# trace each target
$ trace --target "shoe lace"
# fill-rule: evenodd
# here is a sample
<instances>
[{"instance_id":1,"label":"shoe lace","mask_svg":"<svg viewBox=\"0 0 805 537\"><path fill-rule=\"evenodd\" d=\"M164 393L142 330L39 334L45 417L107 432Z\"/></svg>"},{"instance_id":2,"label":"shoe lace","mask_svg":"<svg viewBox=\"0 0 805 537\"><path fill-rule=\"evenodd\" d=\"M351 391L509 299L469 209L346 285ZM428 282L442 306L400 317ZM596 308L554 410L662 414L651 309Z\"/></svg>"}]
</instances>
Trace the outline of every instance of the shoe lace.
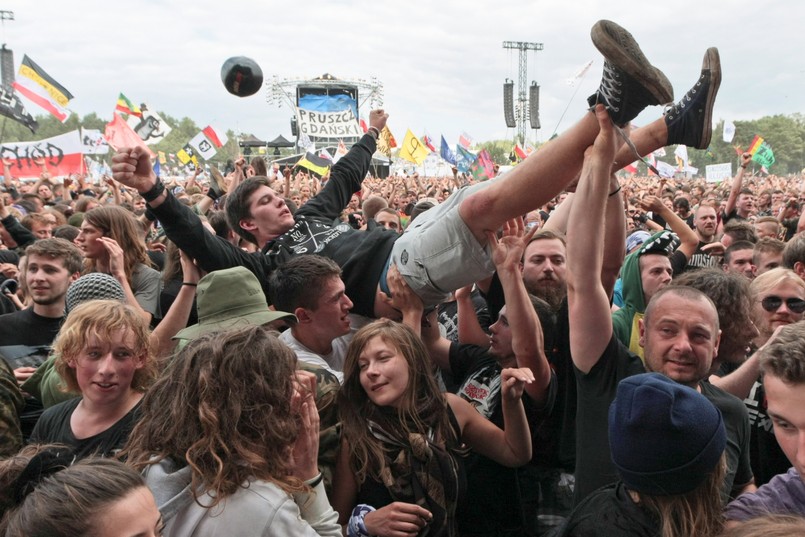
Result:
<instances>
[{"instance_id":1,"label":"shoe lace","mask_svg":"<svg viewBox=\"0 0 805 537\"><path fill-rule=\"evenodd\" d=\"M620 88L622 84L620 72L605 61L601 84L598 94L603 103L614 112L619 112L620 108L614 104L620 104L622 100L620 96L623 92Z\"/></svg>"},{"instance_id":2,"label":"shoe lace","mask_svg":"<svg viewBox=\"0 0 805 537\"><path fill-rule=\"evenodd\" d=\"M702 73L699 79L696 83L683 97L680 101L668 106L664 112L668 116L669 120L674 120L677 116L682 114L688 105L690 103L694 100L698 92L698 90L703 84L705 77L705 73Z\"/></svg>"}]
</instances>

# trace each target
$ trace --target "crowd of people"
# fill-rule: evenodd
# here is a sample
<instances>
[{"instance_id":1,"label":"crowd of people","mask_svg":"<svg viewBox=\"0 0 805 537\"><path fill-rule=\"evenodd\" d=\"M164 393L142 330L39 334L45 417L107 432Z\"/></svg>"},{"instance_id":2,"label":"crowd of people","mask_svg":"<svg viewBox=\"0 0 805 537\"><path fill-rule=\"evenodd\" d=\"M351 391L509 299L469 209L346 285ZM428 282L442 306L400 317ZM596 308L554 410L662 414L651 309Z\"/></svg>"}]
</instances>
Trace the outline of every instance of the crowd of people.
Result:
<instances>
[{"instance_id":1,"label":"crowd of people","mask_svg":"<svg viewBox=\"0 0 805 537\"><path fill-rule=\"evenodd\" d=\"M368 132L322 177L243 158L207 178L200 168L186 178L156 177L149 156L139 148L117 148L111 174L97 186L83 176L57 181L44 169L37 183L15 180L11 163L5 161L0 225L0 535L211 536L215 535L440 536L723 536L798 535L805 527L805 221L803 177L756 176L749 153L739 156L735 178L720 183L615 174L638 156L671 144L707 148L721 72L717 48L706 50L697 82L675 105L671 83L646 59L627 30L601 20L592 29L592 41L606 59L602 81L581 121L502 176L479 183L466 177L370 176L370 162L388 114L372 110ZM649 105L667 105L663 116L632 131L628 123Z\"/></svg>"}]
</instances>

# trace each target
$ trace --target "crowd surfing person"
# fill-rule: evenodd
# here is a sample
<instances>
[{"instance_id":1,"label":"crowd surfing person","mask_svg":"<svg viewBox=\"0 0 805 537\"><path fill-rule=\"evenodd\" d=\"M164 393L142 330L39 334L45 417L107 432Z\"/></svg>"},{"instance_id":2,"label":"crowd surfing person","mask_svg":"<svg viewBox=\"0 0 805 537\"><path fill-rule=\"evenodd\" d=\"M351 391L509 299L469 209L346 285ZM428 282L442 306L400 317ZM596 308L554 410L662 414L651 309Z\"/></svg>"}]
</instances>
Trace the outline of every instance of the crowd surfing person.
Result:
<instances>
[{"instance_id":1,"label":"crowd surfing person","mask_svg":"<svg viewBox=\"0 0 805 537\"><path fill-rule=\"evenodd\" d=\"M116 460L92 457L76 461L73 452L63 446L48 445L27 447L14 457L0 463L0 500L3 513L0 523L0 535L7 537L88 537L121 535L143 537L161 537L162 519L153 497L140 474Z\"/></svg>"},{"instance_id":2,"label":"crowd surfing person","mask_svg":"<svg viewBox=\"0 0 805 537\"><path fill-rule=\"evenodd\" d=\"M335 474L332 501L339 513L339 522L347 525L350 536L387 536L425 534L435 536L456 535L455 510L464 490L465 480L462 456L465 446L505 466L518 467L531 459L531 439L521 398L525 384L533 382L533 374L529 368L508 368L501 371L501 393L505 430L500 429L479 414L470 403L451 393L441 393L435 381L434 370L423 342L411 328L389 320L379 320L359 330L350 345L344 367L344 383L338 399L342 426L342 443Z\"/></svg>"},{"instance_id":3,"label":"crowd surfing person","mask_svg":"<svg viewBox=\"0 0 805 537\"><path fill-rule=\"evenodd\" d=\"M54 343L55 366L68 391L80 393L80 397L62 402L45 410L31 434L31 443L60 443L71 447L78 458L92 455L111 456L121 449L138 416L138 409L145 390L155 376L155 365L149 341L149 328L143 316L133 307L114 300L93 300L84 303L72 310Z\"/></svg>"},{"instance_id":4,"label":"crowd surfing person","mask_svg":"<svg viewBox=\"0 0 805 537\"><path fill-rule=\"evenodd\" d=\"M314 399L315 379L312 374L296 371L296 355L272 334L257 325L204 335L191 342L176 355L146 396L142 406L142 418L133 431L123 455L130 466L145 473L146 483L153 492L165 522L164 537L239 535L268 536L342 536L336 513L328 503L321 473L317 470L319 420Z\"/></svg>"}]
</instances>

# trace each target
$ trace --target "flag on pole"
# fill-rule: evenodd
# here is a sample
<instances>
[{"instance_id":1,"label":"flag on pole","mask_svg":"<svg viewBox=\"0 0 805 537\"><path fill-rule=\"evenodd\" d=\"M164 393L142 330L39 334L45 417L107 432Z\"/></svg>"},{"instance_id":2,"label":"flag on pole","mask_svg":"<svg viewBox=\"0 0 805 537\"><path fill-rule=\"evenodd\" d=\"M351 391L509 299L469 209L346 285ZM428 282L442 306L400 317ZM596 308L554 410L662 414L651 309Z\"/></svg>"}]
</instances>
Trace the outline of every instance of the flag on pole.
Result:
<instances>
[{"instance_id":1,"label":"flag on pole","mask_svg":"<svg viewBox=\"0 0 805 537\"><path fill-rule=\"evenodd\" d=\"M181 149L177 153L177 158L183 165L187 165L191 163L196 167L198 167L199 163L198 159L192 146L188 143Z\"/></svg>"},{"instance_id":2,"label":"flag on pole","mask_svg":"<svg viewBox=\"0 0 805 537\"><path fill-rule=\"evenodd\" d=\"M456 156L457 161L456 166L460 172L465 173L469 171L471 166L477 157L459 144L456 148L457 149Z\"/></svg>"},{"instance_id":3,"label":"flag on pole","mask_svg":"<svg viewBox=\"0 0 805 537\"><path fill-rule=\"evenodd\" d=\"M125 115L131 115L140 118L142 117L142 112L140 108L135 105L121 92L118 98L115 109L116 112L119 112Z\"/></svg>"},{"instance_id":4,"label":"flag on pole","mask_svg":"<svg viewBox=\"0 0 805 537\"><path fill-rule=\"evenodd\" d=\"M425 134L423 137L423 142L428 149L432 152L436 152L436 150L433 144L433 140L429 135Z\"/></svg>"},{"instance_id":5,"label":"flag on pole","mask_svg":"<svg viewBox=\"0 0 805 537\"><path fill-rule=\"evenodd\" d=\"M623 169L626 173L633 174L637 174L638 170L638 161L634 161L634 162L624 167Z\"/></svg>"},{"instance_id":6,"label":"flag on pole","mask_svg":"<svg viewBox=\"0 0 805 537\"><path fill-rule=\"evenodd\" d=\"M297 143L299 147L306 151L315 151L315 146L308 135L305 133L300 133Z\"/></svg>"},{"instance_id":7,"label":"flag on pole","mask_svg":"<svg viewBox=\"0 0 805 537\"><path fill-rule=\"evenodd\" d=\"M7 117L22 124L34 133L35 133L38 127L38 123L25 108L13 89L9 90L0 86L0 115Z\"/></svg>"},{"instance_id":8,"label":"flag on pole","mask_svg":"<svg viewBox=\"0 0 805 537\"><path fill-rule=\"evenodd\" d=\"M296 166L305 168L323 177L329 170L330 162L312 153L309 152L297 162Z\"/></svg>"},{"instance_id":9,"label":"flag on pole","mask_svg":"<svg viewBox=\"0 0 805 537\"><path fill-rule=\"evenodd\" d=\"M203 129L202 132L205 136L212 144L216 149L220 149L222 147L227 143L228 139L223 131L214 129L213 127L209 125Z\"/></svg>"},{"instance_id":10,"label":"flag on pole","mask_svg":"<svg viewBox=\"0 0 805 537\"><path fill-rule=\"evenodd\" d=\"M105 131L104 135L110 147L116 150L122 147L133 147L137 146L142 148L153 158L154 154L141 138L136 134L121 116L117 114L113 114L113 118L111 122L106 125Z\"/></svg>"},{"instance_id":11,"label":"flag on pole","mask_svg":"<svg viewBox=\"0 0 805 537\"><path fill-rule=\"evenodd\" d=\"M70 113L65 107L74 96L65 88L49 75L25 54L16 79L12 86L22 95L35 104L41 107L56 117L63 123L69 118Z\"/></svg>"},{"instance_id":12,"label":"flag on pole","mask_svg":"<svg viewBox=\"0 0 805 537\"><path fill-rule=\"evenodd\" d=\"M445 161L454 166L456 166L456 156L447 143L443 135L442 134L441 139L440 155Z\"/></svg>"},{"instance_id":13,"label":"flag on pole","mask_svg":"<svg viewBox=\"0 0 805 537\"><path fill-rule=\"evenodd\" d=\"M391 157L391 149L398 147L395 139L387 125L380 131L380 134L377 141L377 151L380 152L389 158Z\"/></svg>"},{"instance_id":14,"label":"flag on pole","mask_svg":"<svg viewBox=\"0 0 805 537\"><path fill-rule=\"evenodd\" d=\"M470 167L470 172L475 179L481 181L487 180L493 178L495 174L494 168L495 164L487 150L483 149L478 154L475 160Z\"/></svg>"},{"instance_id":15,"label":"flag on pole","mask_svg":"<svg viewBox=\"0 0 805 537\"><path fill-rule=\"evenodd\" d=\"M747 150L750 154L754 156L754 155L762 145L766 141L761 136L755 135L748 149Z\"/></svg>"},{"instance_id":16,"label":"flag on pole","mask_svg":"<svg viewBox=\"0 0 805 537\"><path fill-rule=\"evenodd\" d=\"M339 143L334 156L333 157L333 163L337 163L340 159L348 153L348 151L343 141L339 141Z\"/></svg>"},{"instance_id":17,"label":"flag on pole","mask_svg":"<svg viewBox=\"0 0 805 537\"><path fill-rule=\"evenodd\" d=\"M141 116L131 115L127 118L127 122L132 129L149 145L153 145L163 140L172 130L170 126L159 114L154 111L146 103L142 103L139 108Z\"/></svg>"},{"instance_id":18,"label":"flag on pole","mask_svg":"<svg viewBox=\"0 0 805 537\"><path fill-rule=\"evenodd\" d=\"M681 144L676 147L674 153L680 170L686 170L688 166L688 156L687 147Z\"/></svg>"},{"instance_id":19,"label":"flag on pole","mask_svg":"<svg viewBox=\"0 0 805 537\"><path fill-rule=\"evenodd\" d=\"M775 162L775 158L771 146L767 142L763 141L754 151L752 157L752 161L756 162L761 165L761 167L768 170Z\"/></svg>"},{"instance_id":20,"label":"flag on pole","mask_svg":"<svg viewBox=\"0 0 805 537\"><path fill-rule=\"evenodd\" d=\"M472 144L473 140L471 136L465 132L462 132L460 136L459 137L459 144L465 149L469 149Z\"/></svg>"},{"instance_id":21,"label":"flag on pole","mask_svg":"<svg viewBox=\"0 0 805 537\"><path fill-rule=\"evenodd\" d=\"M725 121L723 128L723 138L724 142L728 144L732 142L736 131L736 127L732 121Z\"/></svg>"},{"instance_id":22,"label":"flag on pole","mask_svg":"<svg viewBox=\"0 0 805 537\"><path fill-rule=\"evenodd\" d=\"M593 60L590 60L574 77L570 78L566 81L569 86L575 86L576 82L583 78L593 63Z\"/></svg>"},{"instance_id":23,"label":"flag on pole","mask_svg":"<svg viewBox=\"0 0 805 537\"><path fill-rule=\"evenodd\" d=\"M520 147L518 142L518 144L515 144L514 151L517 157L521 160L522 160L526 159L528 155L527 154L524 149Z\"/></svg>"},{"instance_id":24,"label":"flag on pole","mask_svg":"<svg viewBox=\"0 0 805 537\"><path fill-rule=\"evenodd\" d=\"M422 163L430 152L420 140L408 129L407 131L398 155L401 158L418 165L422 164Z\"/></svg>"}]
</instances>

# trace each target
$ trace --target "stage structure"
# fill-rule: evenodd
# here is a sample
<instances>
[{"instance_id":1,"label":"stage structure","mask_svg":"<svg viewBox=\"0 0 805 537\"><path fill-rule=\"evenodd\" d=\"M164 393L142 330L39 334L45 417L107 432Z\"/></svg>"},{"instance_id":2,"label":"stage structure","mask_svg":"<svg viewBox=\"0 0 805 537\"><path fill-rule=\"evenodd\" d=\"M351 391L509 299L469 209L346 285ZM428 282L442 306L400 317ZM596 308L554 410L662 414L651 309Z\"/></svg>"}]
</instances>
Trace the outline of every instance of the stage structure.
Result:
<instances>
[{"instance_id":1,"label":"stage structure","mask_svg":"<svg viewBox=\"0 0 805 537\"><path fill-rule=\"evenodd\" d=\"M371 109L382 107L384 92L383 84L375 77L368 79L338 79L328 73L316 78L281 78L275 74L266 84L267 88L266 101L280 108L284 105L289 107L293 114L291 121L291 132L296 138L297 147L305 136L319 148L326 145L336 146L341 140L348 147L357 142L364 132L359 124L361 112L368 105L365 111L366 117Z\"/></svg>"},{"instance_id":2,"label":"stage structure","mask_svg":"<svg viewBox=\"0 0 805 537\"><path fill-rule=\"evenodd\" d=\"M527 84L527 67L528 51L543 51L543 44L533 42L503 41L503 49L518 50L519 62L516 106L513 102L513 82L507 78L504 84L504 111L507 127L514 127L512 119L516 120L517 134L520 143L525 143L526 117L530 120L531 128L536 130L540 128L539 115L539 87L533 80L528 97L526 92Z\"/></svg>"}]
</instances>

